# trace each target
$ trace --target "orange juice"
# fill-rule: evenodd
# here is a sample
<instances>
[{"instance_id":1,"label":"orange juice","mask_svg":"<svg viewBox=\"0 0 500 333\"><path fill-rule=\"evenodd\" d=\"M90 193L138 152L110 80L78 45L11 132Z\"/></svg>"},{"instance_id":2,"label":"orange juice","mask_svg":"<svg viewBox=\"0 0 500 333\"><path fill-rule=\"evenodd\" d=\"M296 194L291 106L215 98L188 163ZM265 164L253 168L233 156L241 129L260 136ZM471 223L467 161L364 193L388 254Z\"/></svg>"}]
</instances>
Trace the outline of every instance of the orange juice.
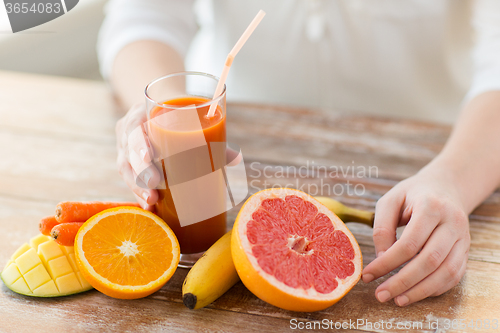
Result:
<instances>
[{"instance_id":1,"label":"orange juice","mask_svg":"<svg viewBox=\"0 0 500 333\"><path fill-rule=\"evenodd\" d=\"M182 254L189 254L202 252L206 250L226 232L226 212L193 224L182 226L179 220L171 190L168 183L170 178L171 183L174 176L168 174L169 167L164 163L171 163L166 159L156 164L165 179L166 189L158 189L159 197L156 207L156 213L171 227L178 239ZM191 158L183 161L185 167L198 174L214 172L220 165L222 152L225 158L225 152L210 150L210 142L226 142L225 111L224 113L219 105L213 118L205 118L209 108L208 104L204 106L197 107L198 116L207 146L210 158L203 161L198 157ZM210 102L207 98L192 96L173 99L163 102L164 107L157 106L150 111L150 120L176 108L194 105L198 106ZM187 131L175 136L176 142L168 144L179 147L183 141L195 140L200 137L200 131ZM225 183L214 190L222 195L226 193ZM153 138L157 142L162 140L161 133ZM219 154L218 161L214 160L215 154ZM198 207L190 207L195 211Z\"/></svg>"}]
</instances>

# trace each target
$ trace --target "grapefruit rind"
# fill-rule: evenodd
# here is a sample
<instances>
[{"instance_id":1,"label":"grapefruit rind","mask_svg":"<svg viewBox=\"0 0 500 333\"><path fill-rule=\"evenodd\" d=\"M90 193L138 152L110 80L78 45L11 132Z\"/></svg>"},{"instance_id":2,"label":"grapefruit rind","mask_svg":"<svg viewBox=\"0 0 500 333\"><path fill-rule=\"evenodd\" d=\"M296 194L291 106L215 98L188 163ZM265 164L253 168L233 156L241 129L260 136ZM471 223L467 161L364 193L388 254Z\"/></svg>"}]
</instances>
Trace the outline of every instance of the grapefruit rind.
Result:
<instances>
[{"instance_id":1,"label":"grapefruit rind","mask_svg":"<svg viewBox=\"0 0 500 333\"><path fill-rule=\"evenodd\" d=\"M287 310L305 312L319 311L333 305L338 301L354 287L361 277L362 267L362 253L354 236L341 220L325 206L308 194L297 190L281 188L279 189L269 189L258 192L248 199L241 209L234 224L231 243L233 260L238 273L242 281L251 292L261 299L273 305ZM348 237L354 250L354 270L353 274L344 279L336 278L338 285L331 293L324 294L317 291L312 287L306 290L300 288L293 288L280 281L274 276L267 273L261 268L252 252L250 243L247 236L247 223L251 220L251 216L261 205L262 201L266 199L279 198L283 199L291 195L297 196L304 200L313 203L318 209L318 213L322 213L328 216L335 226L335 230L340 230Z\"/></svg>"},{"instance_id":2,"label":"grapefruit rind","mask_svg":"<svg viewBox=\"0 0 500 333\"><path fill-rule=\"evenodd\" d=\"M85 279L96 289L105 294L111 297L123 299L135 299L145 297L159 290L172 276L176 271L180 258L180 249L178 241L173 232L163 220L156 215L148 211L135 207L127 207L118 207L105 210L95 215L82 225L75 238L75 258L78 266ZM172 251L173 259L170 266L159 278L144 285L118 285L97 273L87 260L81 244L84 236L90 230L101 220L109 216L119 213L142 214L150 218L160 225L167 234L172 242Z\"/></svg>"}]
</instances>

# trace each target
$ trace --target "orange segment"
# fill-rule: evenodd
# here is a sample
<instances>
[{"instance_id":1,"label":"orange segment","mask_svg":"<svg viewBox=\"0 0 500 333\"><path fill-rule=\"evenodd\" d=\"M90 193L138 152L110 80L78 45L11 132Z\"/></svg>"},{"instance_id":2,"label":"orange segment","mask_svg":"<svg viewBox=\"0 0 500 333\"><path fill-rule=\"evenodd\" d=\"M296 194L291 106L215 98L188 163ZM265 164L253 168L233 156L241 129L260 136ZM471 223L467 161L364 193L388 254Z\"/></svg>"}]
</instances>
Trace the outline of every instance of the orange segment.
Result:
<instances>
[{"instance_id":1,"label":"orange segment","mask_svg":"<svg viewBox=\"0 0 500 333\"><path fill-rule=\"evenodd\" d=\"M80 229L75 239L75 253L78 266L87 281L96 289L111 297L129 299L144 297L160 289L172 276L178 264L180 256L180 250L178 242L174 234L167 224L157 216L147 211L133 207L119 207L106 210L90 218Z\"/></svg>"}]
</instances>

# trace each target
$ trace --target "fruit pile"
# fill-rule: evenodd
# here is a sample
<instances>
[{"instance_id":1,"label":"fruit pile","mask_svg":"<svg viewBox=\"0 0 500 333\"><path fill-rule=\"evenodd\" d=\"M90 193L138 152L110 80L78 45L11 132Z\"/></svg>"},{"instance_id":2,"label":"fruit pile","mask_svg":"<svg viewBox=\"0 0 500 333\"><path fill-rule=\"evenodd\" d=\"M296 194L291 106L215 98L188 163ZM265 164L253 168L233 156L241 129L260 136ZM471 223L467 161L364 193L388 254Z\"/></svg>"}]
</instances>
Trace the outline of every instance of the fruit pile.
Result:
<instances>
[{"instance_id":1,"label":"fruit pile","mask_svg":"<svg viewBox=\"0 0 500 333\"><path fill-rule=\"evenodd\" d=\"M46 297L64 296L82 292L93 289L92 285L84 278L83 273L77 264L74 248L75 236L80 228L90 217L99 212L113 207L130 206L139 206L136 203L86 202L61 202L56 207L56 216L50 216L40 219L39 229L42 234L30 239L29 243L23 244L11 257L0 276L8 288L18 293L31 296Z\"/></svg>"},{"instance_id":2,"label":"fruit pile","mask_svg":"<svg viewBox=\"0 0 500 333\"><path fill-rule=\"evenodd\" d=\"M330 198L314 198L300 191L288 189L271 189L258 192L249 198L238 214L233 229L216 242L198 261L187 275L182 288L183 302L190 309L201 308L213 302L240 280L256 296L277 307L294 311L317 311L328 307L340 300L360 280L362 265L361 251L354 237L337 215L370 225L373 221L373 214L346 207ZM65 202L58 205L55 216L42 219L40 226L41 235L33 238L16 251L0 276L8 288L23 295L52 297L70 295L94 288L111 297L126 299L145 297L160 289L173 275L179 262L180 250L176 237L166 223L153 213L141 209L130 203Z\"/></svg>"},{"instance_id":3,"label":"fruit pile","mask_svg":"<svg viewBox=\"0 0 500 333\"><path fill-rule=\"evenodd\" d=\"M120 203L110 202L73 202L68 201L59 203L56 207L56 212L55 216L49 216L42 219L39 224L39 230L44 235L51 236L59 244L63 246L73 246L76 234L84 222L85 222L94 215L107 209L126 206L133 207L140 207L140 204L129 202Z\"/></svg>"}]
</instances>

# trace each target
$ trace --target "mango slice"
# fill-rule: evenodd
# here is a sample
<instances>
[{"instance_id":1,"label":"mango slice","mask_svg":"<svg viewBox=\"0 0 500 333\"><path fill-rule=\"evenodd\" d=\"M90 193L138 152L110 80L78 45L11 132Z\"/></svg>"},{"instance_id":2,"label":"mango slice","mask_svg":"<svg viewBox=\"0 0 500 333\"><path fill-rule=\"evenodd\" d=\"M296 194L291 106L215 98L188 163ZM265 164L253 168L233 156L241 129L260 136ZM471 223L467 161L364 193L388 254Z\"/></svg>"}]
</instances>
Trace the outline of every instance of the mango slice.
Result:
<instances>
[{"instance_id":1,"label":"mango slice","mask_svg":"<svg viewBox=\"0 0 500 333\"><path fill-rule=\"evenodd\" d=\"M42 235L38 235L20 247L13 255L0 275L0 277L8 288L17 293L30 296L45 297L52 297L65 296L87 291L93 288L83 277L75 263L74 247L61 246L54 241L48 236Z\"/></svg>"}]
</instances>

